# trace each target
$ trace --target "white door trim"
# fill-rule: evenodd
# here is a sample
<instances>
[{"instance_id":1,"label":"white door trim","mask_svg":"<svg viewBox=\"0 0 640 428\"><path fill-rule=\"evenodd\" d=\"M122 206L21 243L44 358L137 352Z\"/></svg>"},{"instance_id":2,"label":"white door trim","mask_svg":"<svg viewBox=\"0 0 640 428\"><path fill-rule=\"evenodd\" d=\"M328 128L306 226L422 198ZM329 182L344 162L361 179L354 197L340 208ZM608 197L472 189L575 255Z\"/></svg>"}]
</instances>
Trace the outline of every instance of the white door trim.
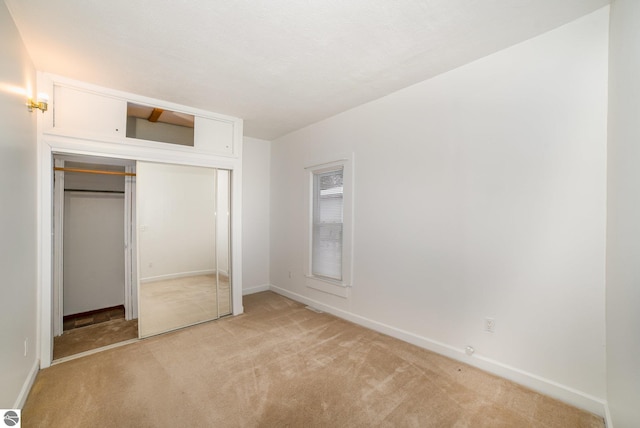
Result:
<instances>
[{"instance_id":1,"label":"white door trim","mask_svg":"<svg viewBox=\"0 0 640 428\"><path fill-rule=\"evenodd\" d=\"M63 291L64 247L64 172L60 171L54 171L53 214L54 219L53 232L54 237L53 256L53 336L60 336L63 332L63 304L64 298ZM58 159L54 161L54 167L64 167L64 160Z\"/></svg>"}]
</instances>

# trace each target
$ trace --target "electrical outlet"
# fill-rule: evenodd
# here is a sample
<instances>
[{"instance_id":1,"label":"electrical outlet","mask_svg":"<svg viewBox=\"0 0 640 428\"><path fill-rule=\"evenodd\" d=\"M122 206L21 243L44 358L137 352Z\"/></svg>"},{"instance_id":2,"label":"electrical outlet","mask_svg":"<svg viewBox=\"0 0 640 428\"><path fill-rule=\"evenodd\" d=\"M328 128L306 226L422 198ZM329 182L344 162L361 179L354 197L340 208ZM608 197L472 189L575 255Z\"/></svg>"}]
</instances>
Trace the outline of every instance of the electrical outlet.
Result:
<instances>
[{"instance_id":1,"label":"electrical outlet","mask_svg":"<svg viewBox=\"0 0 640 428\"><path fill-rule=\"evenodd\" d=\"M26 357L28 353L28 338L25 338L24 343L24 356Z\"/></svg>"},{"instance_id":2,"label":"electrical outlet","mask_svg":"<svg viewBox=\"0 0 640 428\"><path fill-rule=\"evenodd\" d=\"M485 318L484 329L486 332L493 333L495 332L495 319L491 318Z\"/></svg>"},{"instance_id":3,"label":"electrical outlet","mask_svg":"<svg viewBox=\"0 0 640 428\"><path fill-rule=\"evenodd\" d=\"M290 278L291 280L292 276L292 272L290 271L288 271L288 278Z\"/></svg>"}]
</instances>

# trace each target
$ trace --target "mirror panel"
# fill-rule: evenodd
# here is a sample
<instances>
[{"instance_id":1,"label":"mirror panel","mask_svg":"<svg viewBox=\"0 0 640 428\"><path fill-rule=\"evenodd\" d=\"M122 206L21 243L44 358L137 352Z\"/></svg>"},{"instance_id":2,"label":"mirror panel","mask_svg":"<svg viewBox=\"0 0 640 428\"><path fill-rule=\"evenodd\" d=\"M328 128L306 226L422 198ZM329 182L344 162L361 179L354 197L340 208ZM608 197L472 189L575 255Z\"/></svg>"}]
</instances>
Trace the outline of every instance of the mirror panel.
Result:
<instances>
[{"instance_id":1,"label":"mirror panel","mask_svg":"<svg viewBox=\"0 0 640 428\"><path fill-rule=\"evenodd\" d=\"M230 298L231 285L228 280L229 253L228 200L230 175L228 171L198 167L142 162L137 163L137 207L139 286L139 326L140 338L217 318L223 314L231 313ZM217 204L222 204L226 215L216 215ZM227 218L226 224L216 224L216 218Z\"/></svg>"}]
</instances>

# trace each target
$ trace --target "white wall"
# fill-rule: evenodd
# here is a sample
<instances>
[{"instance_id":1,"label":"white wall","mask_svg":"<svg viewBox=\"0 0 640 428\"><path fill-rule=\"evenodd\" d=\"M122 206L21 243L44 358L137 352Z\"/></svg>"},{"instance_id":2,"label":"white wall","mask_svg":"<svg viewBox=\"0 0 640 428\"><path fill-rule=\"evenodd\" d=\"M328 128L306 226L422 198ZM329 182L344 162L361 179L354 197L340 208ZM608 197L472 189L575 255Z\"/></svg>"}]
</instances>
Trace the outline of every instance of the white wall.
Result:
<instances>
[{"instance_id":1,"label":"white wall","mask_svg":"<svg viewBox=\"0 0 640 428\"><path fill-rule=\"evenodd\" d=\"M123 176L64 172L64 225L63 229L64 241L64 266L63 315L75 314L125 304L124 194L126 181ZM68 168L114 170L124 171L124 167L67 161L63 165ZM105 192L122 192L122 194L104 193ZM86 192L90 190L99 191L96 193ZM82 190L75 193L71 190Z\"/></svg>"},{"instance_id":2,"label":"white wall","mask_svg":"<svg viewBox=\"0 0 640 428\"><path fill-rule=\"evenodd\" d=\"M125 192L125 181L124 176L94 174L86 173L64 172L64 186L65 190L89 190L100 191ZM124 167L86 163L82 163L65 161L64 165L68 168L107 170L111 170L124 172Z\"/></svg>"},{"instance_id":3,"label":"white wall","mask_svg":"<svg viewBox=\"0 0 640 428\"><path fill-rule=\"evenodd\" d=\"M270 235L269 231L270 207L270 167L271 143L268 141L245 137L243 146L243 291L247 293L265 290L269 284L269 243Z\"/></svg>"},{"instance_id":4,"label":"white wall","mask_svg":"<svg viewBox=\"0 0 640 428\"><path fill-rule=\"evenodd\" d=\"M607 326L607 398L613 422L616 428L636 427L640 422L640 217L640 101L640 2L633 0L616 0L612 3L611 14L609 112L608 171L607 278L606 308Z\"/></svg>"},{"instance_id":5,"label":"white wall","mask_svg":"<svg viewBox=\"0 0 640 428\"><path fill-rule=\"evenodd\" d=\"M64 200L64 256L63 315L76 314L125 304L125 283L124 194L65 191Z\"/></svg>"},{"instance_id":6,"label":"white wall","mask_svg":"<svg viewBox=\"0 0 640 428\"><path fill-rule=\"evenodd\" d=\"M271 279L274 289L355 320L493 371L593 411L604 413L605 383L604 282L608 11L607 7L546 34L275 140L272 145L271 180ZM354 268L352 294L346 299L306 287L302 277L305 234L304 166L338 157L347 151L354 154ZM495 334L483 331L485 317L496 318ZM469 344L477 350L474 358L466 358L462 350Z\"/></svg>"},{"instance_id":7,"label":"white wall","mask_svg":"<svg viewBox=\"0 0 640 428\"><path fill-rule=\"evenodd\" d=\"M0 2L0 198L2 205L0 212L0 288L3 304L0 313L0 375L2 382L0 389L0 408L9 408L22 405L27 393L29 384L37 370L36 329L37 316L36 297L37 278L36 267L37 256L36 237L36 116L39 112L29 113L25 107L26 91L33 93L35 89L35 70L4 2ZM28 341L27 355L24 356L24 340Z\"/></svg>"}]
</instances>

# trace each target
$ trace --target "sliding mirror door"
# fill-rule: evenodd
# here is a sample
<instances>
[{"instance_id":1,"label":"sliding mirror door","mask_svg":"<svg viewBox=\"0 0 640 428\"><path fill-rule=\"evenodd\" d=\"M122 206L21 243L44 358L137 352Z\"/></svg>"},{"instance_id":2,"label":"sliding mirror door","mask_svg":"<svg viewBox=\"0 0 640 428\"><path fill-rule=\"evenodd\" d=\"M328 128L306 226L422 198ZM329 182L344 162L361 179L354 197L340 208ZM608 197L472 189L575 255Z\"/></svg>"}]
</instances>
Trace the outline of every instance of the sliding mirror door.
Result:
<instances>
[{"instance_id":1,"label":"sliding mirror door","mask_svg":"<svg viewBox=\"0 0 640 428\"><path fill-rule=\"evenodd\" d=\"M139 328L140 338L218 318L231 312L229 232L229 197L230 171L198 167L142 162L137 163L137 211L139 279Z\"/></svg>"}]
</instances>

